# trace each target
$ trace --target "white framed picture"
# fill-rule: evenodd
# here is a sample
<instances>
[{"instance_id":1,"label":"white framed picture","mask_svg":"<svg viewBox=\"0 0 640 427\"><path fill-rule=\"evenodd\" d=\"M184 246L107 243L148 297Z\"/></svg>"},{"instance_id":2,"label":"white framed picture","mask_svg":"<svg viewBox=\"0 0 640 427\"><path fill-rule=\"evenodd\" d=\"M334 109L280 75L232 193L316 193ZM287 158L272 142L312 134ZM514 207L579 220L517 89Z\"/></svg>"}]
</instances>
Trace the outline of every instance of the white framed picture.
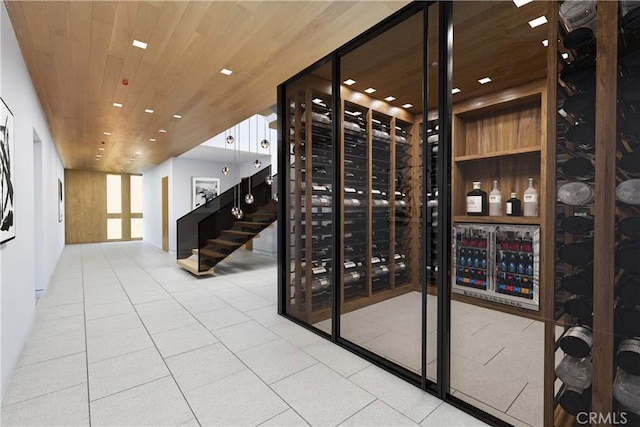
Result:
<instances>
[{"instance_id":1,"label":"white framed picture","mask_svg":"<svg viewBox=\"0 0 640 427\"><path fill-rule=\"evenodd\" d=\"M220 178L204 177L192 177L192 210L197 208L205 204L209 201L217 197L220 191Z\"/></svg>"}]
</instances>

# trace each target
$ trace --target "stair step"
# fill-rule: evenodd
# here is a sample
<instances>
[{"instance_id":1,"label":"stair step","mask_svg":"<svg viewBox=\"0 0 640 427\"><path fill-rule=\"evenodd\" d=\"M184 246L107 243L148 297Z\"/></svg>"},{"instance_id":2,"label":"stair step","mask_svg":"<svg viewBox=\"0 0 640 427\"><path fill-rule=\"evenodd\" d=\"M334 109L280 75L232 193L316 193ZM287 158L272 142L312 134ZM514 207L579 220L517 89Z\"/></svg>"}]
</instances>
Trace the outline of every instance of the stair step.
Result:
<instances>
[{"instance_id":1,"label":"stair step","mask_svg":"<svg viewBox=\"0 0 640 427\"><path fill-rule=\"evenodd\" d=\"M202 275L212 275L214 271L213 267L208 270L202 272L198 271L198 263L195 259L187 258L185 259L178 259L177 264L182 268L186 270L195 275L201 276Z\"/></svg>"},{"instance_id":2,"label":"stair step","mask_svg":"<svg viewBox=\"0 0 640 427\"><path fill-rule=\"evenodd\" d=\"M250 232L241 231L237 230L224 230L223 229L222 234L227 234L239 236L248 237L252 237L256 235L256 233Z\"/></svg>"},{"instance_id":3,"label":"stair step","mask_svg":"<svg viewBox=\"0 0 640 427\"><path fill-rule=\"evenodd\" d=\"M257 222L241 221L237 221L233 224L243 227L255 228L259 228L263 227L268 224L261 222Z\"/></svg>"},{"instance_id":4,"label":"stair step","mask_svg":"<svg viewBox=\"0 0 640 427\"><path fill-rule=\"evenodd\" d=\"M199 252L200 255L214 260L227 258L226 257L229 255L210 249L204 248L199 250L197 249L193 249L193 252L196 256Z\"/></svg>"},{"instance_id":5,"label":"stair step","mask_svg":"<svg viewBox=\"0 0 640 427\"><path fill-rule=\"evenodd\" d=\"M256 212L252 213L247 213L245 216L249 218L255 218L253 217L260 218L265 218L272 219L270 218L276 219L277 215L275 215L275 212Z\"/></svg>"},{"instance_id":6,"label":"stair step","mask_svg":"<svg viewBox=\"0 0 640 427\"><path fill-rule=\"evenodd\" d=\"M231 248L235 248L239 247L243 244L239 242L238 242L220 239L208 239L207 241L209 244L228 247Z\"/></svg>"}]
</instances>

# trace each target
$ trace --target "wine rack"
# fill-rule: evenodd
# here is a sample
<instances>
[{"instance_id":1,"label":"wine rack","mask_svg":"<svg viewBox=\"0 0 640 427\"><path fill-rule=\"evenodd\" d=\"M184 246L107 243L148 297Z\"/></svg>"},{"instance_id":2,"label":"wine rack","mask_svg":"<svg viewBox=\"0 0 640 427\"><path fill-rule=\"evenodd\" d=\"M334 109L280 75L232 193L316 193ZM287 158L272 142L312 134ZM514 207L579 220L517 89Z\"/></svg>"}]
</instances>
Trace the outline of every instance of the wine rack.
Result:
<instances>
[{"instance_id":1,"label":"wine rack","mask_svg":"<svg viewBox=\"0 0 640 427\"><path fill-rule=\"evenodd\" d=\"M427 122L426 131L427 157L426 168L427 180L426 178L427 188L427 238L428 252L431 254L426 266L427 270L427 284L433 287L436 283L438 270L437 263L438 214L437 195L438 197L437 174L437 160L439 147L438 120L433 119ZM421 133L420 141L423 145L424 139Z\"/></svg>"}]
</instances>

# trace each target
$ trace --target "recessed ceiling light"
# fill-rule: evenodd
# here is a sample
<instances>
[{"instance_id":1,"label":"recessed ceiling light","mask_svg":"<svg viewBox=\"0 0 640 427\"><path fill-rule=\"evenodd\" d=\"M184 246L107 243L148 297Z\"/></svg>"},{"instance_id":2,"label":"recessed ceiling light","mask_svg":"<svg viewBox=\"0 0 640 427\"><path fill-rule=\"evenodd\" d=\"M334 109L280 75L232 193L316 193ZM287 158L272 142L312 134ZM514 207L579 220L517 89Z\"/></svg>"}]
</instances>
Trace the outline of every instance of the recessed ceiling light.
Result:
<instances>
[{"instance_id":1,"label":"recessed ceiling light","mask_svg":"<svg viewBox=\"0 0 640 427\"><path fill-rule=\"evenodd\" d=\"M566 60L567 59L569 58L569 54L566 52L565 52L561 54L562 58Z\"/></svg>"},{"instance_id":2,"label":"recessed ceiling light","mask_svg":"<svg viewBox=\"0 0 640 427\"><path fill-rule=\"evenodd\" d=\"M150 109L145 109L145 111L144 109L145 113L149 113L150 114L154 113L154 110Z\"/></svg>"},{"instance_id":3,"label":"recessed ceiling light","mask_svg":"<svg viewBox=\"0 0 640 427\"><path fill-rule=\"evenodd\" d=\"M137 40L134 39L132 45L139 48L144 49L146 49L148 44L144 42Z\"/></svg>"},{"instance_id":4,"label":"recessed ceiling light","mask_svg":"<svg viewBox=\"0 0 640 427\"><path fill-rule=\"evenodd\" d=\"M356 83L356 81L350 78L346 80L343 83L346 85L350 86Z\"/></svg>"},{"instance_id":5,"label":"recessed ceiling light","mask_svg":"<svg viewBox=\"0 0 640 427\"><path fill-rule=\"evenodd\" d=\"M115 102L113 104L114 107L121 108L123 107L123 104Z\"/></svg>"},{"instance_id":6,"label":"recessed ceiling light","mask_svg":"<svg viewBox=\"0 0 640 427\"><path fill-rule=\"evenodd\" d=\"M478 81L480 84L484 84L488 83L492 81L491 78L487 77L480 79Z\"/></svg>"},{"instance_id":7,"label":"recessed ceiling light","mask_svg":"<svg viewBox=\"0 0 640 427\"><path fill-rule=\"evenodd\" d=\"M98 149L99 151L103 151L106 149L102 147L99 147Z\"/></svg>"},{"instance_id":8,"label":"recessed ceiling light","mask_svg":"<svg viewBox=\"0 0 640 427\"><path fill-rule=\"evenodd\" d=\"M164 129L159 129L158 133L159 132L161 134L165 134L168 132Z\"/></svg>"},{"instance_id":9,"label":"recessed ceiling light","mask_svg":"<svg viewBox=\"0 0 640 427\"><path fill-rule=\"evenodd\" d=\"M104 135L110 136L112 134L109 132L103 132Z\"/></svg>"},{"instance_id":10,"label":"recessed ceiling light","mask_svg":"<svg viewBox=\"0 0 640 427\"><path fill-rule=\"evenodd\" d=\"M546 17L545 16L541 16L539 17L534 19L528 22L531 28L535 28L536 27L544 24L548 22Z\"/></svg>"},{"instance_id":11,"label":"recessed ceiling light","mask_svg":"<svg viewBox=\"0 0 640 427\"><path fill-rule=\"evenodd\" d=\"M135 157L131 157L130 160L130 161L134 161L135 159Z\"/></svg>"},{"instance_id":12,"label":"recessed ceiling light","mask_svg":"<svg viewBox=\"0 0 640 427\"><path fill-rule=\"evenodd\" d=\"M386 101L390 102L396 99L396 98L392 96L389 96L385 98L384 97L385 101Z\"/></svg>"},{"instance_id":13,"label":"recessed ceiling light","mask_svg":"<svg viewBox=\"0 0 640 427\"><path fill-rule=\"evenodd\" d=\"M100 154L96 154L97 159L98 158L102 157L102 155Z\"/></svg>"},{"instance_id":14,"label":"recessed ceiling light","mask_svg":"<svg viewBox=\"0 0 640 427\"><path fill-rule=\"evenodd\" d=\"M183 117L180 115L173 115L173 118L180 119Z\"/></svg>"},{"instance_id":15,"label":"recessed ceiling light","mask_svg":"<svg viewBox=\"0 0 640 427\"><path fill-rule=\"evenodd\" d=\"M363 91L369 94L373 93L377 90L371 87L368 88Z\"/></svg>"},{"instance_id":16,"label":"recessed ceiling light","mask_svg":"<svg viewBox=\"0 0 640 427\"><path fill-rule=\"evenodd\" d=\"M221 73L228 76L229 75L230 75L234 72L228 69L224 68L219 72Z\"/></svg>"},{"instance_id":17,"label":"recessed ceiling light","mask_svg":"<svg viewBox=\"0 0 640 427\"><path fill-rule=\"evenodd\" d=\"M458 88L453 88L452 90L452 94L455 94L460 92L462 91Z\"/></svg>"},{"instance_id":18,"label":"recessed ceiling light","mask_svg":"<svg viewBox=\"0 0 640 427\"><path fill-rule=\"evenodd\" d=\"M405 103L407 104L403 104L402 107L405 108L409 108L413 107L413 105L409 103Z\"/></svg>"},{"instance_id":19,"label":"recessed ceiling light","mask_svg":"<svg viewBox=\"0 0 640 427\"><path fill-rule=\"evenodd\" d=\"M542 41L543 46L547 47L548 45L548 39L546 39Z\"/></svg>"},{"instance_id":20,"label":"recessed ceiling light","mask_svg":"<svg viewBox=\"0 0 640 427\"><path fill-rule=\"evenodd\" d=\"M157 139L153 138L148 139L152 142L156 142L156 140Z\"/></svg>"},{"instance_id":21,"label":"recessed ceiling light","mask_svg":"<svg viewBox=\"0 0 640 427\"><path fill-rule=\"evenodd\" d=\"M513 0L514 3L518 8L533 1L534 0Z\"/></svg>"},{"instance_id":22,"label":"recessed ceiling light","mask_svg":"<svg viewBox=\"0 0 640 427\"><path fill-rule=\"evenodd\" d=\"M136 151L135 153L136 155L140 155L143 153L140 151Z\"/></svg>"}]
</instances>

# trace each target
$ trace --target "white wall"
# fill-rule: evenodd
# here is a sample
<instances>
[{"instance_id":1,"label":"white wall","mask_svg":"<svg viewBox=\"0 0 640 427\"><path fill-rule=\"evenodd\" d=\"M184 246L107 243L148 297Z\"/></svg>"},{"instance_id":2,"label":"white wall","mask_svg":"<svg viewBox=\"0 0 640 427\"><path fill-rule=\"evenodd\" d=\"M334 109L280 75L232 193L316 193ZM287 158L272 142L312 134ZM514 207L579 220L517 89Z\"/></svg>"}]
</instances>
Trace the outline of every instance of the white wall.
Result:
<instances>
[{"instance_id":1,"label":"white wall","mask_svg":"<svg viewBox=\"0 0 640 427\"><path fill-rule=\"evenodd\" d=\"M63 166L52 139L46 119L27 70L3 1L0 12L0 95L11 110L14 116L15 189L16 238L0 246L0 295L2 328L1 333L1 390L3 396L13 373L20 353L29 333L35 315L35 288L41 288L46 290L64 246L64 222L58 222L57 205L57 179L64 179ZM42 211L38 213L42 226L42 235L35 236L36 213L33 204L37 197L41 197ZM41 147L40 165L34 165L34 132L39 136ZM41 168L42 194L34 194L35 185L34 178L36 166ZM38 242L38 259L34 258L36 241ZM35 269L40 269L43 273L36 278Z\"/></svg>"},{"instance_id":2,"label":"white wall","mask_svg":"<svg viewBox=\"0 0 640 427\"><path fill-rule=\"evenodd\" d=\"M153 168L143 173L143 240L148 243L162 250L162 178L167 176L169 183L168 193L170 202L172 198L173 187L171 183L173 174L173 163L175 159L172 158ZM172 203L169 203L169 224L171 227L171 220L173 213Z\"/></svg>"}]
</instances>

